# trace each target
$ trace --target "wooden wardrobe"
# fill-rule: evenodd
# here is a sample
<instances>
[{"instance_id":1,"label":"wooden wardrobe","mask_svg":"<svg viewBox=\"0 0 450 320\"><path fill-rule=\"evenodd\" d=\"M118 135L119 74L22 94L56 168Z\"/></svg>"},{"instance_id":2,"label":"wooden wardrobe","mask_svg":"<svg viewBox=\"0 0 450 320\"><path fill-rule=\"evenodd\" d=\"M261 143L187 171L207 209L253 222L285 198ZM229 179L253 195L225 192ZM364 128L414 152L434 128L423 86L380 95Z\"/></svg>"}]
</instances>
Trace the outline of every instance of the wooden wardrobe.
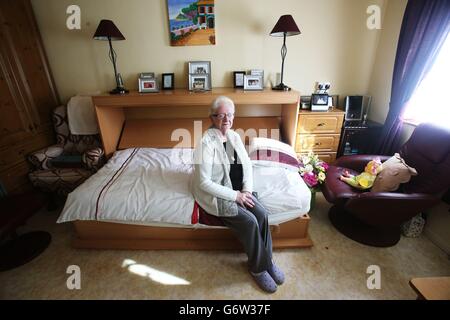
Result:
<instances>
[{"instance_id":1,"label":"wooden wardrobe","mask_svg":"<svg viewBox=\"0 0 450 320\"><path fill-rule=\"evenodd\" d=\"M59 104L59 100L31 5L29 0L0 0L0 141L0 181L9 193L18 193L30 188L31 184L27 175L30 169L26 156L31 152L45 147L54 143L55 139L51 121L51 111Z\"/></svg>"}]
</instances>

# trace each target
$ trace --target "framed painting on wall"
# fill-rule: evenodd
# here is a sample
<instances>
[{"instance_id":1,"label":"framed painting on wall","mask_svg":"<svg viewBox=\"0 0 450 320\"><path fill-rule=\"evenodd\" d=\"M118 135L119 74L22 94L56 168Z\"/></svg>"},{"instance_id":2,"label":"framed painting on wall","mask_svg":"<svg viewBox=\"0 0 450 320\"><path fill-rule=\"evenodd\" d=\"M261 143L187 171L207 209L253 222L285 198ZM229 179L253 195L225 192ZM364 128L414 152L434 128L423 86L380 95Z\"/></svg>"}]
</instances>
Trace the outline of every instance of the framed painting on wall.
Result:
<instances>
[{"instance_id":1,"label":"framed painting on wall","mask_svg":"<svg viewBox=\"0 0 450 320\"><path fill-rule=\"evenodd\" d=\"M173 46L211 45L214 45L216 41L215 36L215 11L214 0L167 0L169 21L170 43Z\"/></svg>"}]
</instances>

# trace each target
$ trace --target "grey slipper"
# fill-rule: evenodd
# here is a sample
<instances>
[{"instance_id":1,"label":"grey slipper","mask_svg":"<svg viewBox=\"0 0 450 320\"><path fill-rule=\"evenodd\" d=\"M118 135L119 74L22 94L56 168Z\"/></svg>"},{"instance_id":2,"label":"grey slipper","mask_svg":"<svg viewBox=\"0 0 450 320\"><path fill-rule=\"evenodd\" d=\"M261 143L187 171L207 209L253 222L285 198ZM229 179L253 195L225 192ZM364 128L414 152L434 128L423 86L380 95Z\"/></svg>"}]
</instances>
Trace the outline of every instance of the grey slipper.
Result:
<instances>
[{"instance_id":1,"label":"grey slipper","mask_svg":"<svg viewBox=\"0 0 450 320\"><path fill-rule=\"evenodd\" d=\"M282 272L273 262L271 267L269 267L268 272L275 282L275 283L279 285L283 284L285 280L285 276L283 272Z\"/></svg>"},{"instance_id":2,"label":"grey slipper","mask_svg":"<svg viewBox=\"0 0 450 320\"><path fill-rule=\"evenodd\" d=\"M267 271L264 271L264 272L256 274L252 273L251 274L260 288L265 291L269 293L273 293L277 290L277 286L276 284L270 275Z\"/></svg>"}]
</instances>

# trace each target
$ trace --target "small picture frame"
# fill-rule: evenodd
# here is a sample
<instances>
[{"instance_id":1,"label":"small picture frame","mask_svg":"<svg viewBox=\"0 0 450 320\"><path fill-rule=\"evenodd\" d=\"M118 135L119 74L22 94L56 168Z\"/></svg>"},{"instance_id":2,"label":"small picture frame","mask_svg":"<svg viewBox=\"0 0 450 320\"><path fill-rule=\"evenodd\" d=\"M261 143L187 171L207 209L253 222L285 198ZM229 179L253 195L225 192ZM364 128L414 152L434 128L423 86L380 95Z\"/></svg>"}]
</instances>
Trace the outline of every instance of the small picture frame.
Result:
<instances>
[{"instance_id":1,"label":"small picture frame","mask_svg":"<svg viewBox=\"0 0 450 320\"><path fill-rule=\"evenodd\" d=\"M323 106L328 106L328 94L312 94L311 97L311 103L312 105Z\"/></svg>"},{"instance_id":2,"label":"small picture frame","mask_svg":"<svg viewBox=\"0 0 450 320\"><path fill-rule=\"evenodd\" d=\"M251 69L250 71L250 75L255 75L264 76L264 70L260 69Z\"/></svg>"},{"instance_id":3,"label":"small picture frame","mask_svg":"<svg viewBox=\"0 0 450 320\"><path fill-rule=\"evenodd\" d=\"M174 88L174 73L164 73L163 72L161 81L162 85L162 89L165 90L173 90Z\"/></svg>"},{"instance_id":4,"label":"small picture frame","mask_svg":"<svg viewBox=\"0 0 450 320\"><path fill-rule=\"evenodd\" d=\"M158 84L156 79L152 78L150 78L140 77L138 82L139 84L139 91L140 93L155 92L159 92Z\"/></svg>"},{"instance_id":5,"label":"small picture frame","mask_svg":"<svg viewBox=\"0 0 450 320\"><path fill-rule=\"evenodd\" d=\"M194 91L204 91L211 90L211 83L210 76L207 74L190 74L189 77L189 90Z\"/></svg>"},{"instance_id":6,"label":"small picture frame","mask_svg":"<svg viewBox=\"0 0 450 320\"><path fill-rule=\"evenodd\" d=\"M300 107L302 110L306 110L311 109L311 96L301 96L300 99Z\"/></svg>"},{"instance_id":7,"label":"small picture frame","mask_svg":"<svg viewBox=\"0 0 450 320\"><path fill-rule=\"evenodd\" d=\"M244 88L244 81L245 71L234 71L233 74L233 78L234 88Z\"/></svg>"},{"instance_id":8,"label":"small picture frame","mask_svg":"<svg viewBox=\"0 0 450 320\"><path fill-rule=\"evenodd\" d=\"M188 78L189 90L194 91L204 91L211 90L212 85L211 84L211 65L210 61L192 61L188 63L188 73L189 71Z\"/></svg>"},{"instance_id":9,"label":"small picture frame","mask_svg":"<svg viewBox=\"0 0 450 320\"><path fill-rule=\"evenodd\" d=\"M264 87L264 70L262 69L251 69L250 71L250 75L256 75L261 77L262 81L262 87Z\"/></svg>"},{"instance_id":10,"label":"small picture frame","mask_svg":"<svg viewBox=\"0 0 450 320\"><path fill-rule=\"evenodd\" d=\"M244 90L263 90L263 80L262 76L258 75L245 75L244 78Z\"/></svg>"},{"instance_id":11,"label":"small picture frame","mask_svg":"<svg viewBox=\"0 0 450 320\"><path fill-rule=\"evenodd\" d=\"M189 74L210 74L211 72L211 65L210 61L191 61L193 62L189 62Z\"/></svg>"},{"instance_id":12,"label":"small picture frame","mask_svg":"<svg viewBox=\"0 0 450 320\"><path fill-rule=\"evenodd\" d=\"M339 95L330 95L330 96L332 99L332 107L338 108L340 107L339 104Z\"/></svg>"},{"instance_id":13,"label":"small picture frame","mask_svg":"<svg viewBox=\"0 0 450 320\"><path fill-rule=\"evenodd\" d=\"M155 76L154 72L143 72L145 73L140 73L140 76L138 77L143 78L155 78Z\"/></svg>"}]
</instances>

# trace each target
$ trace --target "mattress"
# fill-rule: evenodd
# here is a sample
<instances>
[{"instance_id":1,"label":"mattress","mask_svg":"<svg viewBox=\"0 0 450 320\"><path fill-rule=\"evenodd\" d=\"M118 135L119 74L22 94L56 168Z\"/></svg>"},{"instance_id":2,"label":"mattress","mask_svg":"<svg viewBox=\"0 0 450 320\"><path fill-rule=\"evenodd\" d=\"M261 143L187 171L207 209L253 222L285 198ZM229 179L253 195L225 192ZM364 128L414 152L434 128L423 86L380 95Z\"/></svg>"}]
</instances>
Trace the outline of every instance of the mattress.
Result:
<instances>
[{"instance_id":1,"label":"mattress","mask_svg":"<svg viewBox=\"0 0 450 320\"><path fill-rule=\"evenodd\" d=\"M124 150L116 151L111 159L100 170L69 194L63 210L57 221L59 223L78 220L89 220L155 226L176 227L211 227L202 225L195 217L198 213L190 188L191 179L193 174L193 150L182 148L161 149L157 148L132 148ZM291 220L304 215L309 211L310 195L309 189L296 171L277 166L271 166L255 161L253 165L254 181L254 189L258 194L258 198L268 211L270 224L277 224Z\"/></svg>"}]
</instances>

